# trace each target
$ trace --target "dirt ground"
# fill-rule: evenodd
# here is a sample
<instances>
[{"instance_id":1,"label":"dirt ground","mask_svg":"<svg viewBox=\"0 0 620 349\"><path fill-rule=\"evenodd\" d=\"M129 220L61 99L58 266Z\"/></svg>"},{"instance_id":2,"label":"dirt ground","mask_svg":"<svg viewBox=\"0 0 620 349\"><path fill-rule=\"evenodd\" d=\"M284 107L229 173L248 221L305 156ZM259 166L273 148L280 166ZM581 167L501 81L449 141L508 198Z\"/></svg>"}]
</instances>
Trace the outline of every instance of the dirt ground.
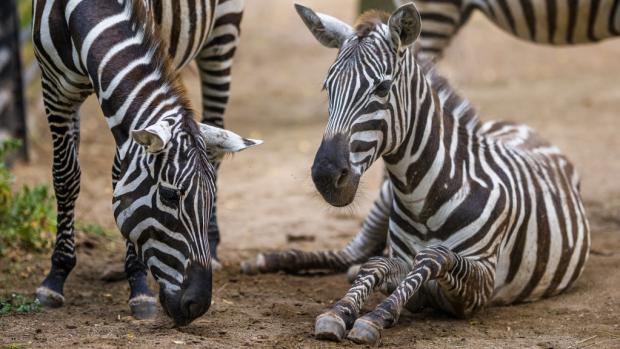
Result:
<instances>
[{"instance_id":1,"label":"dirt ground","mask_svg":"<svg viewBox=\"0 0 620 349\"><path fill-rule=\"evenodd\" d=\"M322 80L336 53L318 45L295 15L291 0L248 1L243 27L243 37L234 68L233 96L226 116L228 127L242 134L265 140L265 144L226 160L221 172L219 213L223 239L220 250L226 268L214 277L214 304L206 315L185 328L175 329L163 314L148 322L131 319L127 305L128 287L126 282L105 283L99 276L106 266L123 261L123 246L119 235L113 239L95 239L79 246L78 265L66 284L66 307L34 314L0 317L0 345L16 343L26 347L66 348L149 347L266 347L299 348L354 346L351 342L333 343L316 341L312 334L314 317L343 294L349 285L343 275L294 276L285 274L248 276L239 275L238 262L262 250L295 248L310 249L342 247L356 232L379 186L380 164L365 176L362 190L353 208L335 209L323 202L310 181L309 169L326 120L326 95L320 91ZM620 137L616 136L620 126L620 40L573 48L554 49L520 42L499 31L481 17L476 15L449 50L439 69L476 105L483 119L506 119L528 123L567 153L582 174L582 188L592 227L592 253L583 276L568 293L536 303L485 309L470 320L457 320L435 312L403 315L397 327L384 331L380 346L422 348L607 348L620 347L620 160ZM110 170L113 156L112 140L94 99L82 108L82 190L77 209L78 220L113 229ZM49 255L24 255L16 261L6 256L0 258L0 296L16 292L32 294L49 266ZM50 143L40 102L31 104L32 163L15 168L19 183L51 182ZM355 1L303 1L309 5L349 21L355 18ZM196 73L190 69L183 73L196 107L200 107ZM315 235L314 242L287 243L286 234ZM370 309L381 298L377 294L365 309Z\"/></svg>"}]
</instances>

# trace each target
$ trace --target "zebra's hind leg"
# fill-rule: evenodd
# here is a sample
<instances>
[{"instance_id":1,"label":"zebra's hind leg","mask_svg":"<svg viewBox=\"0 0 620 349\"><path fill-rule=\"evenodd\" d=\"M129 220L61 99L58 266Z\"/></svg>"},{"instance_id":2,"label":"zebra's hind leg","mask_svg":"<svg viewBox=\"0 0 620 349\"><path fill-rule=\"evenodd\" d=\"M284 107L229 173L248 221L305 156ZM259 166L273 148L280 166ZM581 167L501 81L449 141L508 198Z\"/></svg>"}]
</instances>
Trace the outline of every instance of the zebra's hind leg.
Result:
<instances>
[{"instance_id":1,"label":"zebra's hind leg","mask_svg":"<svg viewBox=\"0 0 620 349\"><path fill-rule=\"evenodd\" d=\"M148 270L146 266L137 255L134 244L130 241L126 239L126 244L127 252L125 262L125 269L130 287L130 295L128 303L133 316L138 319L149 319L155 316L157 309L157 301L154 295L148 286L147 279Z\"/></svg>"},{"instance_id":2,"label":"zebra's hind leg","mask_svg":"<svg viewBox=\"0 0 620 349\"><path fill-rule=\"evenodd\" d=\"M373 257L363 264L358 275L353 284L345 296L337 302L327 311L321 314L316 318L315 325L315 336L319 339L323 339L339 341L344 337L346 330L352 327L364 303L371 294L373 290L378 289L384 292L395 288L398 284L407 274L411 267L404 261L399 259L382 257Z\"/></svg>"},{"instance_id":3,"label":"zebra's hind leg","mask_svg":"<svg viewBox=\"0 0 620 349\"><path fill-rule=\"evenodd\" d=\"M363 263L371 257L378 256L383 252L387 237L387 229L392 200L392 192L389 181L385 180L381 189L380 195L374 202L370 212L365 219L361 229L355 237L342 250L305 252L296 250L291 250L282 252L262 253L252 259L242 262L241 267L243 273L248 274L265 273L281 271L294 272L316 269L336 271L345 271L349 269L349 276L352 271L356 276L359 269L359 263Z\"/></svg>"},{"instance_id":4,"label":"zebra's hind leg","mask_svg":"<svg viewBox=\"0 0 620 349\"><path fill-rule=\"evenodd\" d=\"M469 316L486 304L492 295L494 284L494 263L484 260L474 260L463 257L442 246L428 248L420 252L415 256L412 269L392 293L371 312L357 319L348 335L349 339L357 343L372 344L379 340L381 330L396 324L403 307L407 305L421 288L423 284L431 280L436 280L438 287L434 288L434 294L428 296L434 298L434 303L439 305L442 309L462 317Z\"/></svg>"},{"instance_id":5,"label":"zebra's hind leg","mask_svg":"<svg viewBox=\"0 0 620 349\"><path fill-rule=\"evenodd\" d=\"M78 103L55 95L53 91L46 94L44 100L53 143L53 177L54 189L57 202L57 233L55 245L51 260L51 268L48 274L36 291L36 297L43 306L52 307L61 307L64 303L64 282L76 264L74 224L74 215L75 203L79 195L81 173L78 156L79 138L79 116L76 111ZM43 87L46 92L46 83L44 79Z\"/></svg>"},{"instance_id":6,"label":"zebra's hind leg","mask_svg":"<svg viewBox=\"0 0 620 349\"><path fill-rule=\"evenodd\" d=\"M196 63L200 72L202 96L203 116L201 121L209 125L224 128L224 114L230 94L231 69L235 52L240 39L240 25L242 18L244 6L244 0L232 0L216 7L215 19L211 33L196 59ZM208 237L210 253L212 258L212 267L215 271L221 267L217 253L217 247L220 241L220 233L217 218L217 195L215 195L208 227ZM217 175L219 167L219 161L215 160L215 179L217 182Z\"/></svg>"}]
</instances>

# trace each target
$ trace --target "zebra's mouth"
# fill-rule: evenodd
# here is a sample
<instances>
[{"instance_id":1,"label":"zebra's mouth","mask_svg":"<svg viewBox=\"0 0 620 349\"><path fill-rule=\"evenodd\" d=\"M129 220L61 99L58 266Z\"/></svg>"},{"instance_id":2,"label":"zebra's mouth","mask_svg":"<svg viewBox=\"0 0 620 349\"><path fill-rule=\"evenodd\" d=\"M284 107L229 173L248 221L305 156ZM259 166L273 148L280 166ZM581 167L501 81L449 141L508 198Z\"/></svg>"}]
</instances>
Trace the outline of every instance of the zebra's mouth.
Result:
<instances>
[{"instance_id":1,"label":"zebra's mouth","mask_svg":"<svg viewBox=\"0 0 620 349\"><path fill-rule=\"evenodd\" d=\"M163 287L160 288L160 302L166 314L174 320L176 326L184 326L206 313L211 304L211 291L212 277L211 268L206 268L196 263L188 267L188 274L179 291L171 292Z\"/></svg>"},{"instance_id":2,"label":"zebra's mouth","mask_svg":"<svg viewBox=\"0 0 620 349\"><path fill-rule=\"evenodd\" d=\"M325 188L321 188L315 183L317 189L321 194L325 201L331 205L337 207L344 207L350 204L354 201L356 195L357 189L359 182L359 176L351 176L347 179L346 184L339 187Z\"/></svg>"}]
</instances>

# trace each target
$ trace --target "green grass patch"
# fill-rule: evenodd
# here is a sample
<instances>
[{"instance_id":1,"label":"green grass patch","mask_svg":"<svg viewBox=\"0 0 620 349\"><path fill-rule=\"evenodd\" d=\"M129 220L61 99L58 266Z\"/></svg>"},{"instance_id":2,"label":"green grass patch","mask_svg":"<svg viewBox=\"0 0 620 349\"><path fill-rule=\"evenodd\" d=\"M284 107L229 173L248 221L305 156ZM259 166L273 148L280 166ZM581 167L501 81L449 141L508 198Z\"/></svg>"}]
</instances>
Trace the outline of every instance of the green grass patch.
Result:
<instances>
[{"instance_id":1,"label":"green grass patch","mask_svg":"<svg viewBox=\"0 0 620 349\"><path fill-rule=\"evenodd\" d=\"M17 10L20 20L20 26L23 28L31 25L32 17L32 0L18 0L17 3Z\"/></svg>"},{"instance_id":2,"label":"green grass patch","mask_svg":"<svg viewBox=\"0 0 620 349\"><path fill-rule=\"evenodd\" d=\"M17 343L10 343L8 344L4 344L2 347L2 349L22 349L27 348L27 346L23 344Z\"/></svg>"},{"instance_id":3,"label":"green grass patch","mask_svg":"<svg viewBox=\"0 0 620 349\"><path fill-rule=\"evenodd\" d=\"M110 239L114 236L114 232L101 226L97 224L80 222L78 221L75 226L75 230L89 234L101 237L108 239Z\"/></svg>"},{"instance_id":4,"label":"green grass patch","mask_svg":"<svg viewBox=\"0 0 620 349\"><path fill-rule=\"evenodd\" d=\"M41 311L41 305L37 299L33 299L22 294L14 293L9 297L4 299L0 299L0 316L5 315L17 313L25 314L26 313L35 313Z\"/></svg>"},{"instance_id":5,"label":"green grass patch","mask_svg":"<svg viewBox=\"0 0 620 349\"><path fill-rule=\"evenodd\" d=\"M56 229L56 216L54 199L46 185L39 185L32 187L25 186L16 191L12 190L14 179L4 162L6 155L20 146L20 141L10 140L0 143L0 251L7 248L17 248L36 251L48 250L53 246Z\"/></svg>"}]
</instances>

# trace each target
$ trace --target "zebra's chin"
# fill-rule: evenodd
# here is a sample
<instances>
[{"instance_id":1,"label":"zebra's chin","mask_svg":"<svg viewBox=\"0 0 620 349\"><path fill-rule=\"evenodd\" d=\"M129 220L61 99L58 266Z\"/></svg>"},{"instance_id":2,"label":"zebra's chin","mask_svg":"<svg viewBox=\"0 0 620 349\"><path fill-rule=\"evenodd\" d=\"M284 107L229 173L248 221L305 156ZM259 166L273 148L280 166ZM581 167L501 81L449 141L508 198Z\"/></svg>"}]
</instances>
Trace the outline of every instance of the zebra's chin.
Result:
<instances>
[{"instance_id":1,"label":"zebra's chin","mask_svg":"<svg viewBox=\"0 0 620 349\"><path fill-rule=\"evenodd\" d=\"M179 290L170 290L161 284L159 295L161 304L167 316L173 319L176 326L183 326L187 325L197 318L205 314L211 305L212 271L210 267L205 267L197 263L193 263L188 267L187 276Z\"/></svg>"},{"instance_id":2,"label":"zebra's chin","mask_svg":"<svg viewBox=\"0 0 620 349\"><path fill-rule=\"evenodd\" d=\"M331 205L335 207L343 207L347 206L353 202L356 196L358 186L359 182L359 176L356 176L350 179L349 179L347 184L341 187L322 188L316 187L325 201Z\"/></svg>"}]
</instances>

